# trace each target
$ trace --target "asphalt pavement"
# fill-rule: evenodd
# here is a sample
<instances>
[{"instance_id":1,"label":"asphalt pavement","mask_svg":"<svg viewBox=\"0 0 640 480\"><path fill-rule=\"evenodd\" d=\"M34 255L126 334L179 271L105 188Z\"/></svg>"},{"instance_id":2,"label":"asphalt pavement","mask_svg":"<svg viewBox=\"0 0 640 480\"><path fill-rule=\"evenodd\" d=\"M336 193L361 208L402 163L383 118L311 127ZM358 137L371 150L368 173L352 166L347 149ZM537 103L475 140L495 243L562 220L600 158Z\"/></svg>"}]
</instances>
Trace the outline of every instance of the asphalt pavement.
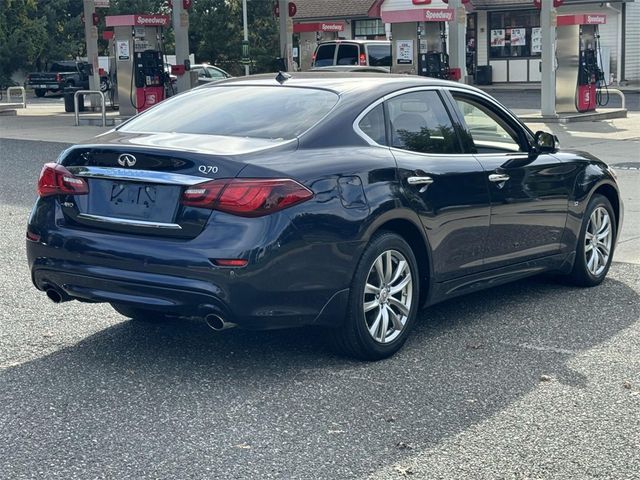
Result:
<instances>
[{"instance_id":1,"label":"asphalt pavement","mask_svg":"<svg viewBox=\"0 0 640 480\"><path fill-rule=\"evenodd\" d=\"M87 478L397 479L407 477L429 479L640 479L640 265L634 263L640 219L640 171L619 169L627 208L623 240L633 247L615 263L602 286L590 289L571 288L551 277L538 277L461 298L424 310L406 347L391 359L375 363L360 363L335 355L316 329L267 332L232 330L216 333L198 322L176 321L154 326L127 320L106 306L72 302L54 305L31 285L24 250L25 223L35 196L35 180L43 163L54 160L66 143L6 138L12 127L7 121L0 132L1 175L0 181L0 479ZM566 146L579 141L618 164L637 161L639 131L633 120L556 127ZM101 129L64 130L75 137Z\"/></svg>"}]
</instances>

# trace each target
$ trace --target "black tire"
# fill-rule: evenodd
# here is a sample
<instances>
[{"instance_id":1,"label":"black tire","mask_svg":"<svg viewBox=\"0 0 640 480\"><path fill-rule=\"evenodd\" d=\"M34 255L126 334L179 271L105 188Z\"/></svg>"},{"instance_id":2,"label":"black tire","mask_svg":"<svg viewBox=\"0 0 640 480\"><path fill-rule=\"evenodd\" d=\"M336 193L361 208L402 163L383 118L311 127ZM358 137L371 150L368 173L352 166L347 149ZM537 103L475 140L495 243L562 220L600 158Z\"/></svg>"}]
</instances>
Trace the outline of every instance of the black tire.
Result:
<instances>
[{"instance_id":1,"label":"black tire","mask_svg":"<svg viewBox=\"0 0 640 480\"><path fill-rule=\"evenodd\" d=\"M136 321L151 323L161 323L167 321L170 317L162 313L157 311L138 308L120 304L111 304L115 311L124 316Z\"/></svg>"},{"instance_id":2,"label":"black tire","mask_svg":"<svg viewBox=\"0 0 640 480\"><path fill-rule=\"evenodd\" d=\"M567 280L572 284L577 286L588 287L599 285L605 278L609 270L613 257L617 231L617 227L615 215L613 209L609 200L602 195L596 194L590 200L585 211L576 249L576 256L572 272L568 275ZM596 275L588 269L588 263L585 251L587 248L586 241L587 229L593 212L599 208L603 208L608 212L611 232L611 243L608 258L601 272Z\"/></svg>"},{"instance_id":3,"label":"black tire","mask_svg":"<svg viewBox=\"0 0 640 480\"><path fill-rule=\"evenodd\" d=\"M347 316L343 324L339 327L331 330L334 343L340 352L353 357L365 360L378 360L389 357L398 351L406 341L415 321L419 305L419 270L415 256L409 244L399 235L389 232L382 232L374 236L366 248L357 266L351 286ZM411 287L406 290L411 293L411 303L403 326L392 340L386 343L375 340L369 330L375 322L364 311L365 298L372 298L373 294L365 293L365 286L374 266L376 259L384 253L393 251L400 254L406 261L411 277ZM394 324L389 316L389 327ZM393 335L396 330L392 328L389 335ZM373 309L373 315L376 316L376 309ZM378 330L374 328L376 334Z\"/></svg>"},{"instance_id":4,"label":"black tire","mask_svg":"<svg viewBox=\"0 0 640 480\"><path fill-rule=\"evenodd\" d=\"M40 89L36 88L38 89L34 89L34 94L35 92L36 97L41 98L45 96L47 91L46 89Z\"/></svg>"}]
</instances>

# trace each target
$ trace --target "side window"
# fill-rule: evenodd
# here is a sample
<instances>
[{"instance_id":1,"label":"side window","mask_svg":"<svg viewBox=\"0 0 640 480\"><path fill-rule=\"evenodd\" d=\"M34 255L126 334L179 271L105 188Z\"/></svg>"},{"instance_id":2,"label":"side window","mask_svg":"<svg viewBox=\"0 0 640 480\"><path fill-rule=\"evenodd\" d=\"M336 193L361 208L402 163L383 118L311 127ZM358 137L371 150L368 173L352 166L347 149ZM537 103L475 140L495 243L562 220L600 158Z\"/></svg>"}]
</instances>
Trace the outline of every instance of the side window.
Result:
<instances>
[{"instance_id":1,"label":"side window","mask_svg":"<svg viewBox=\"0 0 640 480\"><path fill-rule=\"evenodd\" d=\"M334 57L336 46L335 44L328 44L326 45L321 45L317 50L314 63L314 66L318 67L329 66L333 66Z\"/></svg>"},{"instance_id":2,"label":"side window","mask_svg":"<svg viewBox=\"0 0 640 480\"><path fill-rule=\"evenodd\" d=\"M359 49L358 45L352 44L340 44L339 46L337 60L335 65L358 65L359 53Z\"/></svg>"},{"instance_id":3,"label":"side window","mask_svg":"<svg viewBox=\"0 0 640 480\"><path fill-rule=\"evenodd\" d=\"M212 78L219 79L225 78L224 74L220 71L216 69L212 68L207 68L208 76Z\"/></svg>"},{"instance_id":4,"label":"side window","mask_svg":"<svg viewBox=\"0 0 640 480\"><path fill-rule=\"evenodd\" d=\"M206 69L199 67L197 68L192 68L192 70L197 72L198 73L198 77L208 77L207 72L206 74Z\"/></svg>"},{"instance_id":5,"label":"side window","mask_svg":"<svg viewBox=\"0 0 640 480\"><path fill-rule=\"evenodd\" d=\"M471 139L477 153L505 153L522 151L517 134L509 124L490 108L463 95L457 95L453 93L454 98L471 135Z\"/></svg>"},{"instance_id":6,"label":"side window","mask_svg":"<svg viewBox=\"0 0 640 480\"><path fill-rule=\"evenodd\" d=\"M373 44L367 46L368 58L369 66L390 67L391 65L391 49L390 45L377 45Z\"/></svg>"},{"instance_id":7,"label":"side window","mask_svg":"<svg viewBox=\"0 0 640 480\"><path fill-rule=\"evenodd\" d=\"M383 105L379 104L370 111L363 117L358 125L360 129L364 133L375 142L381 145L386 145L384 114Z\"/></svg>"},{"instance_id":8,"label":"side window","mask_svg":"<svg viewBox=\"0 0 640 480\"><path fill-rule=\"evenodd\" d=\"M432 90L409 93L392 98L387 102L391 128L391 139L393 147L417 152L434 154L461 153L459 140L448 113L444 106L440 97L437 92Z\"/></svg>"}]
</instances>

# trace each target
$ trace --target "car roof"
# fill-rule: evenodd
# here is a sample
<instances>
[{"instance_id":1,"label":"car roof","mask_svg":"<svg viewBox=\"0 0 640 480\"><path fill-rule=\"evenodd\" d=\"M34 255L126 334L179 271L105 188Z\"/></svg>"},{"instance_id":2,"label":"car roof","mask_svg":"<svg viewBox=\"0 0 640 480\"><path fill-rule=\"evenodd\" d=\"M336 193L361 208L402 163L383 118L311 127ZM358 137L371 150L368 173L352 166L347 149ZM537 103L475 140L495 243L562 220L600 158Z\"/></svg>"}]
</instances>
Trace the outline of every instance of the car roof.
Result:
<instances>
[{"instance_id":1,"label":"car roof","mask_svg":"<svg viewBox=\"0 0 640 480\"><path fill-rule=\"evenodd\" d=\"M283 87L314 88L330 90L341 95L362 95L367 93L379 97L394 91L407 88L431 86L442 87L453 87L465 89L475 93L483 93L478 89L461 83L427 77L413 75L367 72L328 72L315 71L311 72L300 72L290 73L290 77L283 83ZM276 79L277 73L272 73L226 79L204 88L214 88L222 86L281 86Z\"/></svg>"},{"instance_id":2,"label":"car roof","mask_svg":"<svg viewBox=\"0 0 640 480\"><path fill-rule=\"evenodd\" d=\"M319 46L326 44L339 43L348 43L367 44L371 44L390 45L392 42L385 40L373 40L351 39L338 39L336 40L332 40L319 42L318 45Z\"/></svg>"}]
</instances>

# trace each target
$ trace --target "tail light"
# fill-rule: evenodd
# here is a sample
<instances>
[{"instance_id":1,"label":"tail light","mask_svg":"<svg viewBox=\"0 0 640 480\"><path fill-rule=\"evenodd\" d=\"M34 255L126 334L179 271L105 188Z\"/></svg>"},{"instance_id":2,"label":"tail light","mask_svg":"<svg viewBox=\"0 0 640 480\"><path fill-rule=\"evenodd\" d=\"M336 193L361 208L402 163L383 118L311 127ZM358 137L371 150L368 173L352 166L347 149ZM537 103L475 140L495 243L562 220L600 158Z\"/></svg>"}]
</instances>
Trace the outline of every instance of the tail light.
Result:
<instances>
[{"instance_id":1,"label":"tail light","mask_svg":"<svg viewBox=\"0 0 640 480\"><path fill-rule=\"evenodd\" d=\"M305 201L313 197L313 193L302 185L291 179L219 179L200 184L187 188L183 194L181 203L186 206L207 208L245 217L258 217L273 213Z\"/></svg>"},{"instance_id":2,"label":"tail light","mask_svg":"<svg viewBox=\"0 0 640 480\"><path fill-rule=\"evenodd\" d=\"M312 66L316 65L315 64L316 58L316 54L315 51L312 55L311 59L312 61Z\"/></svg>"},{"instance_id":3,"label":"tail light","mask_svg":"<svg viewBox=\"0 0 640 480\"><path fill-rule=\"evenodd\" d=\"M76 177L72 174L63 166L55 163L47 163L42 168L38 182L37 190L40 197L44 197L54 195L79 195L88 194L89 190L88 185L84 179Z\"/></svg>"},{"instance_id":4,"label":"tail light","mask_svg":"<svg viewBox=\"0 0 640 480\"><path fill-rule=\"evenodd\" d=\"M366 65L366 57L365 53L361 53L359 57L359 59L360 65Z\"/></svg>"},{"instance_id":5,"label":"tail light","mask_svg":"<svg viewBox=\"0 0 640 480\"><path fill-rule=\"evenodd\" d=\"M56 76L56 82L58 82L58 83L62 81L62 77L60 73L57 73Z\"/></svg>"}]
</instances>

